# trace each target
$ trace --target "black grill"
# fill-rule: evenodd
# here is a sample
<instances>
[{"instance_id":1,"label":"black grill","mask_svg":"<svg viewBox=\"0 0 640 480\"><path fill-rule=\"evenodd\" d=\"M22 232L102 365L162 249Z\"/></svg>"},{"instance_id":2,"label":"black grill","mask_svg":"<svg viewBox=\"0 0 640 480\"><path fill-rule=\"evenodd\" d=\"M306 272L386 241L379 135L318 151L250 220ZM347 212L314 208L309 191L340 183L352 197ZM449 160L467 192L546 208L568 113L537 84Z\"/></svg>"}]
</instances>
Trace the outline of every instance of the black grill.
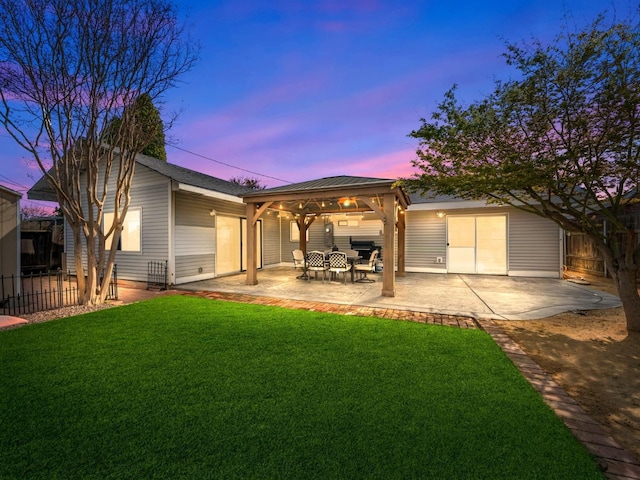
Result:
<instances>
[{"instance_id":1,"label":"black grill","mask_svg":"<svg viewBox=\"0 0 640 480\"><path fill-rule=\"evenodd\" d=\"M365 260L369 259L373 251L377 249L381 254L381 247L376 246L374 241L370 240L364 240L354 239L350 236L350 241L351 249L357 251L360 256Z\"/></svg>"}]
</instances>

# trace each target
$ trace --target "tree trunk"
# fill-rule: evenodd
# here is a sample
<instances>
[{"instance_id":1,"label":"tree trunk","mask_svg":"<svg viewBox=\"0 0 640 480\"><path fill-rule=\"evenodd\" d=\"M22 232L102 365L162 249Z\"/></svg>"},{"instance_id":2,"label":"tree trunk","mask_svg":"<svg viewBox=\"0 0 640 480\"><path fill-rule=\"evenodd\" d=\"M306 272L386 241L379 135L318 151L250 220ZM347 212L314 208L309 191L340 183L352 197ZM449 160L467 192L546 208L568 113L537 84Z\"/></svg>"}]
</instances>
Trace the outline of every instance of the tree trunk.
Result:
<instances>
[{"instance_id":1,"label":"tree trunk","mask_svg":"<svg viewBox=\"0 0 640 480\"><path fill-rule=\"evenodd\" d=\"M617 270L612 270L612 275L617 288L622 305L625 314L628 331L640 332L640 296L638 292L637 272L635 270L631 271L623 267Z\"/></svg>"},{"instance_id":2,"label":"tree trunk","mask_svg":"<svg viewBox=\"0 0 640 480\"><path fill-rule=\"evenodd\" d=\"M595 243L597 248L603 259L608 270L612 276L626 317L627 331L632 332L640 332L640 296L638 290L638 265L636 259L635 233L633 229L627 229L623 238L619 238L614 231L610 231L606 242L597 235L588 235Z\"/></svg>"},{"instance_id":3,"label":"tree trunk","mask_svg":"<svg viewBox=\"0 0 640 480\"><path fill-rule=\"evenodd\" d=\"M83 246L81 238L80 228L77 224L72 225L74 244L74 253L78 300L81 305L87 304L86 291L86 280L83 259Z\"/></svg>"}]
</instances>

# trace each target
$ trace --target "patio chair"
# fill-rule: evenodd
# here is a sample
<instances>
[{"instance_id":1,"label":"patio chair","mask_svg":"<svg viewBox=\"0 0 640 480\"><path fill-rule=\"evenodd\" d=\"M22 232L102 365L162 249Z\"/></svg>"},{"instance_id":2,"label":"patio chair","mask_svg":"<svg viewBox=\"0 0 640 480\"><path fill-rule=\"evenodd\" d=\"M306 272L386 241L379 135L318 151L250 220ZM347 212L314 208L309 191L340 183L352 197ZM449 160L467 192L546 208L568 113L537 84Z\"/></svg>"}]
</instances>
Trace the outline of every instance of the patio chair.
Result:
<instances>
[{"instance_id":1,"label":"patio chair","mask_svg":"<svg viewBox=\"0 0 640 480\"><path fill-rule=\"evenodd\" d=\"M366 263L356 264L354 268L356 272L360 273L360 278L355 281L361 283L372 283L376 281L368 277L367 274L369 273L373 273L375 269L375 264L379 254L379 250L374 250L371 254L370 258Z\"/></svg>"},{"instance_id":2,"label":"patio chair","mask_svg":"<svg viewBox=\"0 0 640 480\"><path fill-rule=\"evenodd\" d=\"M344 282L346 286L346 273L351 270L351 264L348 262L346 253L342 252L331 252L329 255L329 271L333 274L337 275L341 273L344 275Z\"/></svg>"},{"instance_id":3,"label":"patio chair","mask_svg":"<svg viewBox=\"0 0 640 480\"><path fill-rule=\"evenodd\" d=\"M324 252L318 251L311 251L307 257L307 270L315 272L315 277L317 280L317 275L319 271L323 271L323 284L328 267L325 261L325 257ZM310 276L306 279L309 280Z\"/></svg>"},{"instance_id":4,"label":"patio chair","mask_svg":"<svg viewBox=\"0 0 640 480\"><path fill-rule=\"evenodd\" d=\"M297 249L292 251L292 254L294 262L294 269L298 268L299 267L303 269L304 271L305 264L305 260L303 251L299 249Z\"/></svg>"}]
</instances>

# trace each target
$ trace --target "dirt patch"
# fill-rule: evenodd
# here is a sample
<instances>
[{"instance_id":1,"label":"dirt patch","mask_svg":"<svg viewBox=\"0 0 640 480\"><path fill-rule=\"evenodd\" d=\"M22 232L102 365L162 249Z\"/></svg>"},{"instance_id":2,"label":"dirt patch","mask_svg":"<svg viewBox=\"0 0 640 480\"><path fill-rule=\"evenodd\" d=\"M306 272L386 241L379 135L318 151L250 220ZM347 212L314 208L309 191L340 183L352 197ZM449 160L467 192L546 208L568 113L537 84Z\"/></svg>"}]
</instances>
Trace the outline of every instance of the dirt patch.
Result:
<instances>
[{"instance_id":1,"label":"dirt patch","mask_svg":"<svg viewBox=\"0 0 640 480\"><path fill-rule=\"evenodd\" d=\"M496 321L512 339L558 383L596 420L601 423L611 436L636 457L640 459L640 333L627 334L625 316L621 308L568 312L544 319L530 321ZM615 289L611 281L599 278L585 277L591 287L615 294Z\"/></svg>"}]
</instances>

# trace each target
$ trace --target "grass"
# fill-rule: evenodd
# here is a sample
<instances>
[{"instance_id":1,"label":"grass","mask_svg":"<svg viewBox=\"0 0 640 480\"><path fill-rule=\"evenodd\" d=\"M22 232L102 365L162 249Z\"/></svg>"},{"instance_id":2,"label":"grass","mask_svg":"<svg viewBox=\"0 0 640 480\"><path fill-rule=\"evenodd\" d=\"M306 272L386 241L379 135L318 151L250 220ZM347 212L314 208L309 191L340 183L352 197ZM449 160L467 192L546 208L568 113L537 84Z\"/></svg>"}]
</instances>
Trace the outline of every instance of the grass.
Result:
<instances>
[{"instance_id":1,"label":"grass","mask_svg":"<svg viewBox=\"0 0 640 480\"><path fill-rule=\"evenodd\" d=\"M135 479L222 478L226 479L429 478L603 478L592 459L484 332L370 318L346 316L172 296L71 318L0 332L0 479Z\"/></svg>"}]
</instances>

